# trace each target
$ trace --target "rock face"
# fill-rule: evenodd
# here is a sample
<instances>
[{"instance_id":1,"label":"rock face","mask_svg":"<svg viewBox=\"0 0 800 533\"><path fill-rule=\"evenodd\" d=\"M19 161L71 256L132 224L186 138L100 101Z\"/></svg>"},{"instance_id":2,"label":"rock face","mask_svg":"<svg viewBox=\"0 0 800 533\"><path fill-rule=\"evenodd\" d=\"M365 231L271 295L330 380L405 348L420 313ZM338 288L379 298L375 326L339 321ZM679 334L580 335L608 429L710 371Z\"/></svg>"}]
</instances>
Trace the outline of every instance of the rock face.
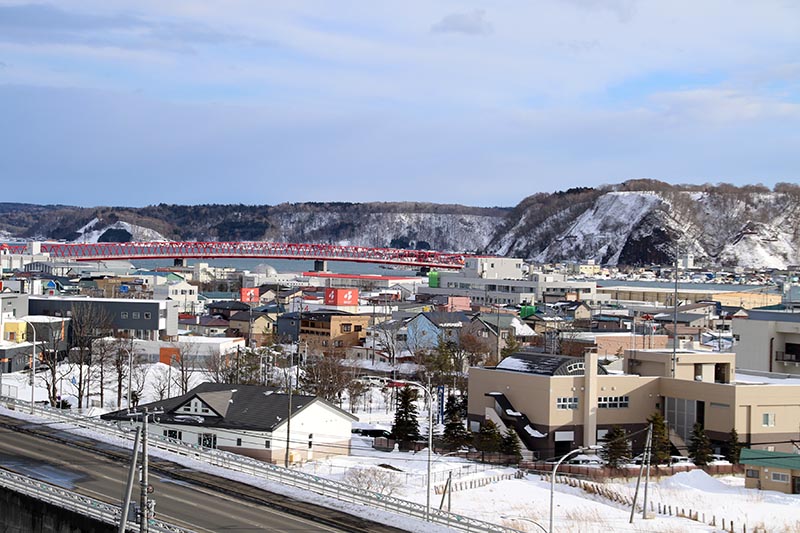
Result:
<instances>
[{"instance_id":1,"label":"rock face","mask_svg":"<svg viewBox=\"0 0 800 533\"><path fill-rule=\"evenodd\" d=\"M560 224L561 231L549 240L542 239L537 231L518 232L513 228L490 244L488 252L505 252L507 242L514 242L514 250L525 250L525 256L541 262L594 259L598 263L637 265L670 262L677 247L683 252L693 253L698 264L760 268L781 268L800 263L800 190L786 187L779 191L751 190L726 187L701 190L672 187L667 189L628 191L609 190L601 193L587 206L583 198L576 198L575 209L583 212L569 217L568 223L549 216L541 226Z\"/></svg>"},{"instance_id":2,"label":"rock face","mask_svg":"<svg viewBox=\"0 0 800 533\"><path fill-rule=\"evenodd\" d=\"M548 194L540 193L524 199L514 208L485 208L423 203L305 203L270 206L220 205L181 206L164 204L142 208L86 208L0 203L0 234L6 238L44 238L86 242L144 240L263 240L463 251L521 257L540 262L592 259L603 264L639 265L671 262L677 248L694 254L698 265L779 268L800 262L800 186L780 183L773 192L761 186L734 187L730 185L676 186L651 180L638 180L597 189L580 188Z\"/></svg>"}]
</instances>

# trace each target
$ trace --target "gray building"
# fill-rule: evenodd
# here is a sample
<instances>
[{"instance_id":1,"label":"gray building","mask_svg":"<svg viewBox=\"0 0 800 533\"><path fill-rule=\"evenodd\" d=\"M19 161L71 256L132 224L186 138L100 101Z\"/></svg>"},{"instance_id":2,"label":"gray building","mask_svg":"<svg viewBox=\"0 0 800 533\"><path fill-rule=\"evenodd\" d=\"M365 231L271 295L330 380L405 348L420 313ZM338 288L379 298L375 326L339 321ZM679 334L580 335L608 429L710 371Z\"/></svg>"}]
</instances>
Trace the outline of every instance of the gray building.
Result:
<instances>
[{"instance_id":1,"label":"gray building","mask_svg":"<svg viewBox=\"0 0 800 533\"><path fill-rule=\"evenodd\" d=\"M178 302L166 300L124 299L80 297L46 297L30 296L29 301L29 314L36 315L71 317L74 305L96 305L108 313L114 335L147 340L174 340L178 333Z\"/></svg>"}]
</instances>

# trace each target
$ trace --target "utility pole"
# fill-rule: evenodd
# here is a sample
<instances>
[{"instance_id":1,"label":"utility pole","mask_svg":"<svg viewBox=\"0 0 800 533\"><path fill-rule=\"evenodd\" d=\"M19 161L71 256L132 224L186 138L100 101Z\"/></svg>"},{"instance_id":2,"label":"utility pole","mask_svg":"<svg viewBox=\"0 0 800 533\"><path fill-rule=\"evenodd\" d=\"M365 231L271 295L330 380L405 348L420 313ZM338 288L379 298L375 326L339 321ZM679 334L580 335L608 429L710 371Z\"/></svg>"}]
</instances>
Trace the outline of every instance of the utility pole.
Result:
<instances>
[{"instance_id":1,"label":"utility pole","mask_svg":"<svg viewBox=\"0 0 800 533\"><path fill-rule=\"evenodd\" d=\"M150 501L148 497L149 490L148 457L147 445L148 439L148 413L145 407L143 414L142 439L142 450L140 486L140 533L149 533L149 521L152 513ZM155 503L153 500L153 508Z\"/></svg>"},{"instance_id":2,"label":"utility pole","mask_svg":"<svg viewBox=\"0 0 800 533\"><path fill-rule=\"evenodd\" d=\"M673 349L671 365L671 377L676 378L677 344L678 340L677 329L678 297L678 279L679 257L679 242L676 242L675 253L675 257L674 274L675 278L674 287L674 299L673 334Z\"/></svg>"}]
</instances>

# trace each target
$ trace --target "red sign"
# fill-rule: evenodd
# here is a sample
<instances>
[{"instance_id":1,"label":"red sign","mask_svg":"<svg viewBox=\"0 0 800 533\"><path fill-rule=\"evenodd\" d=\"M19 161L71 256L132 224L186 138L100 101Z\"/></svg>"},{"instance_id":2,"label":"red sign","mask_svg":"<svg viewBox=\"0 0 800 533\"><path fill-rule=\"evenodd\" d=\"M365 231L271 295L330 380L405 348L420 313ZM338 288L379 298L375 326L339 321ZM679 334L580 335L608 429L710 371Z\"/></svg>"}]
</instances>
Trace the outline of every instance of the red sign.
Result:
<instances>
[{"instance_id":1,"label":"red sign","mask_svg":"<svg viewBox=\"0 0 800 533\"><path fill-rule=\"evenodd\" d=\"M343 306L351 306L358 305L359 295L358 289L330 288L325 289L324 304L326 305Z\"/></svg>"},{"instance_id":2,"label":"red sign","mask_svg":"<svg viewBox=\"0 0 800 533\"><path fill-rule=\"evenodd\" d=\"M240 301L244 303L258 303L260 295L259 292L259 288L242 288L240 291Z\"/></svg>"}]
</instances>

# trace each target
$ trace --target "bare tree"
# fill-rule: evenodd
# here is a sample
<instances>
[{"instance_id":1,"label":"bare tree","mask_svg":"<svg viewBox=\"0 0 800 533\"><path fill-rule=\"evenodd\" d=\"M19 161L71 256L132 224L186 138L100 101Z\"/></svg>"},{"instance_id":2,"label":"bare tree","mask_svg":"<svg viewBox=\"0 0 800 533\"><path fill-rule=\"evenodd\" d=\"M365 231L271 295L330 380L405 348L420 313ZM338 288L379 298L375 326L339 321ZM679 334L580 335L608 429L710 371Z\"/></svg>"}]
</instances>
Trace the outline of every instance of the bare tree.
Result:
<instances>
[{"instance_id":1,"label":"bare tree","mask_svg":"<svg viewBox=\"0 0 800 533\"><path fill-rule=\"evenodd\" d=\"M51 406L57 406L59 398L59 391L61 383L71 371L70 363L61 364L65 347L66 333L66 324L69 320L54 320L49 322L39 322L35 323L37 335L37 340L42 339L44 343L37 353L37 362L44 371L41 377L45 384L48 391L48 399ZM28 326L34 328L33 323ZM36 375L31 377L36 380Z\"/></svg>"},{"instance_id":2,"label":"bare tree","mask_svg":"<svg viewBox=\"0 0 800 533\"><path fill-rule=\"evenodd\" d=\"M169 389L170 382L169 384L170 377L168 368L159 365L151 370L149 381L159 401L164 400L167 396Z\"/></svg>"},{"instance_id":3,"label":"bare tree","mask_svg":"<svg viewBox=\"0 0 800 533\"><path fill-rule=\"evenodd\" d=\"M88 367L92 364L91 355L92 340L106 335L110 331L112 321L111 316L105 308L92 302L81 302L72 304L71 313L72 346L77 349L78 379L76 384L77 388L78 408L82 408L83 396L90 391L89 383L90 373Z\"/></svg>"},{"instance_id":4,"label":"bare tree","mask_svg":"<svg viewBox=\"0 0 800 533\"><path fill-rule=\"evenodd\" d=\"M112 369L113 377L116 383L116 389L117 393L116 398L117 406L121 406L123 391L128 389L127 381L132 381L133 376L137 374L137 368L143 365L142 356L136 351L134 339L130 338L115 338L111 344L111 352L108 358L108 363ZM131 384L131 393L134 389Z\"/></svg>"},{"instance_id":5,"label":"bare tree","mask_svg":"<svg viewBox=\"0 0 800 533\"><path fill-rule=\"evenodd\" d=\"M177 350L177 354L170 357L170 366L175 374L172 378L173 382L177 384L179 388L180 394L185 394L189 389L192 374L196 368L200 358L199 353L199 345L194 342L176 342L171 344Z\"/></svg>"},{"instance_id":6,"label":"bare tree","mask_svg":"<svg viewBox=\"0 0 800 533\"><path fill-rule=\"evenodd\" d=\"M150 368L152 368L148 365L139 364L134 366L131 370L132 377L131 381L132 385L131 396L131 400L132 406L136 407L141 399L143 390L149 378Z\"/></svg>"},{"instance_id":7,"label":"bare tree","mask_svg":"<svg viewBox=\"0 0 800 533\"><path fill-rule=\"evenodd\" d=\"M115 352L114 339L110 337L104 337L96 340L92 343L92 359L93 363L90 367L90 370L99 385L99 399L101 406L105 406L105 392L107 379L106 374L108 370L113 370L113 363Z\"/></svg>"},{"instance_id":8,"label":"bare tree","mask_svg":"<svg viewBox=\"0 0 800 533\"><path fill-rule=\"evenodd\" d=\"M301 381L303 390L311 394L321 397L327 401L341 403L341 394L347 387L350 377L341 360L335 357L327 356L311 357L305 367L305 371Z\"/></svg>"},{"instance_id":9,"label":"bare tree","mask_svg":"<svg viewBox=\"0 0 800 533\"><path fill-rule=\"evenodd\" d=\"M349 484L364 490L375 492L386 496L390 496L402 487L402 483L397 474L384 468L369 466L367 467L357 467L348 470L344 477L344 481Z\"/></svg>"}]
</instances>

